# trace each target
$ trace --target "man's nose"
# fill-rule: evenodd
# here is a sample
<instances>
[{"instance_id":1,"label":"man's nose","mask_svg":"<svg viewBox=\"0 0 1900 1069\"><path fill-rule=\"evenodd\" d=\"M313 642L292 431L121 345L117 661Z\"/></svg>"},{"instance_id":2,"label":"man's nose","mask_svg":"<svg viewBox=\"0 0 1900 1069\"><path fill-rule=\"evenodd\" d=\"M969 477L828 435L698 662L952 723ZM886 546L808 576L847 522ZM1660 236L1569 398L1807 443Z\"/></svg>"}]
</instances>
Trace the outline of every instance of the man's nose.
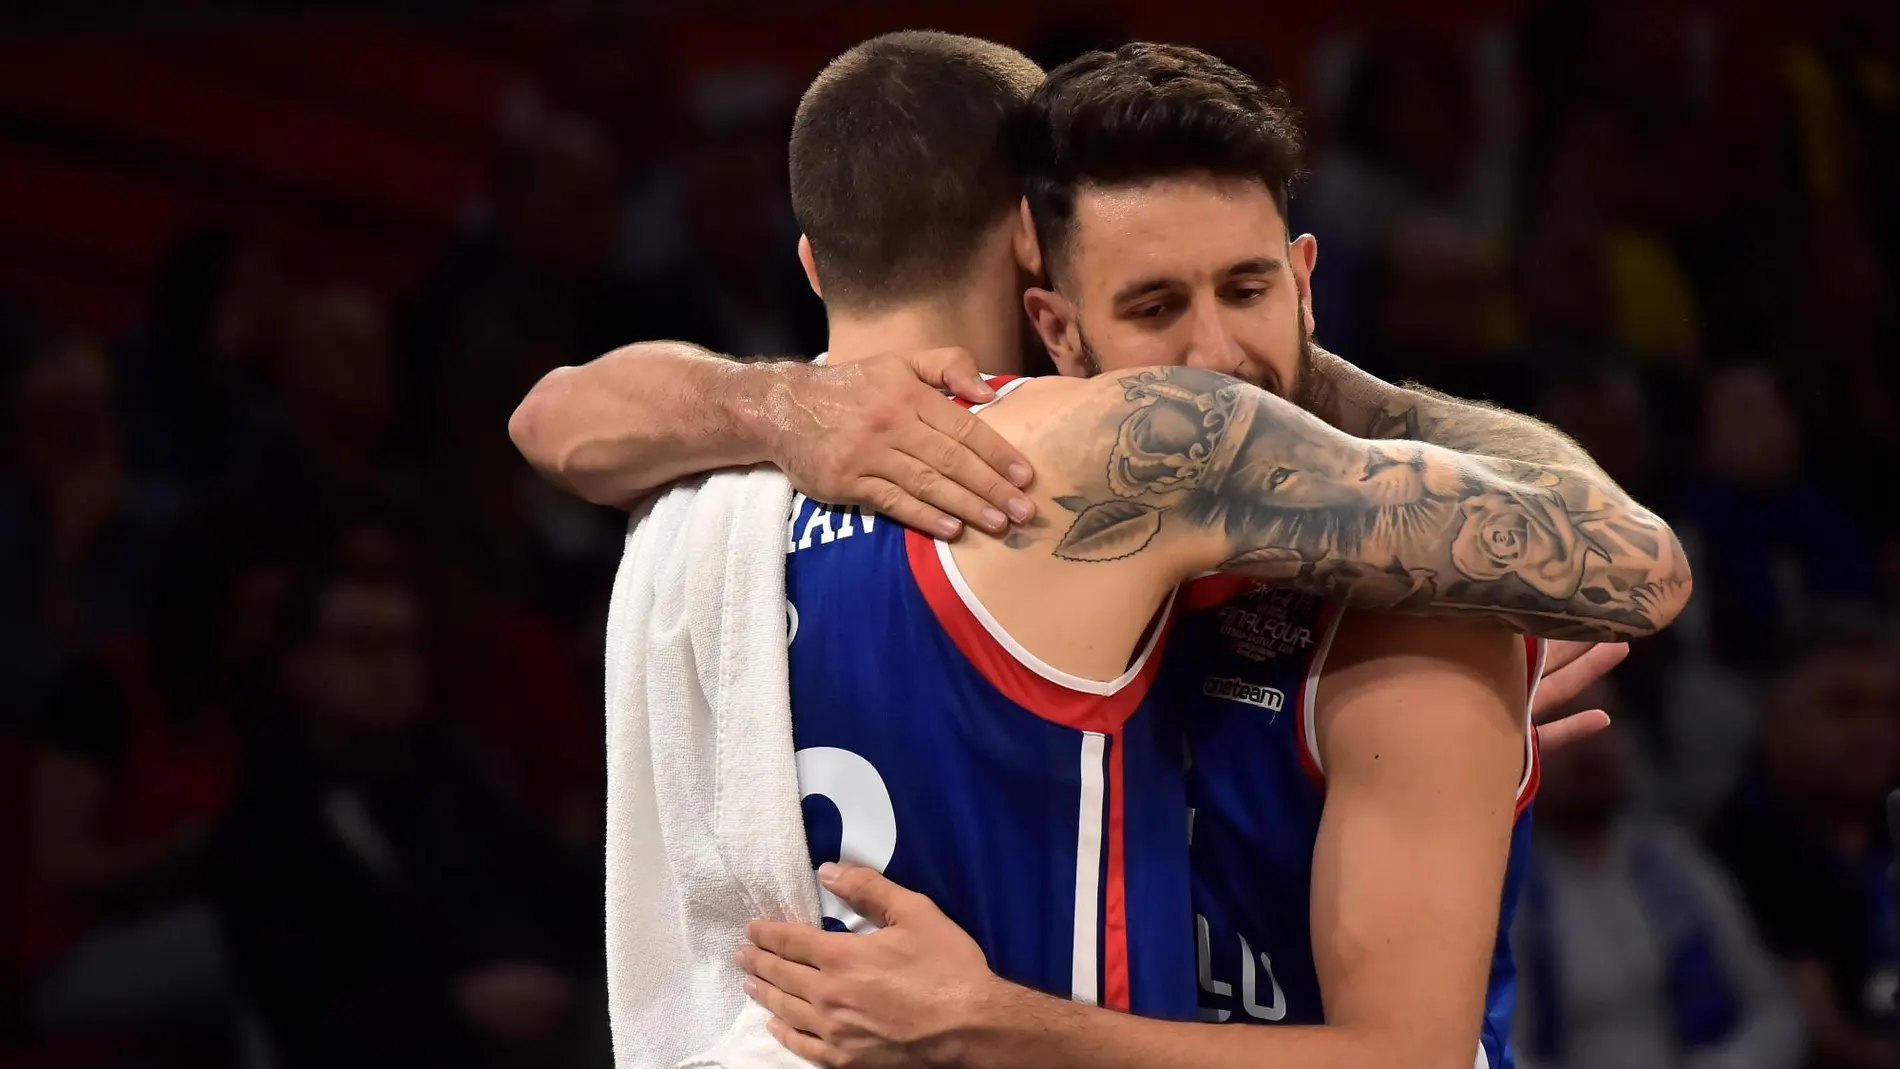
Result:
<instances>
[{"instance_id":1,"label":"man's nose","mask_svg":"<svg viewBox=\"0 0 1900 1069\"><path fill-rule=\"evenodd\" d=\"M1238 374L1245 364L1245 354L1234 332L1230 330L1216 301L1198 302L1192 314L1190 348L1185 362L1186 366L1228 374Z\"/></svg>"}]
</instances>

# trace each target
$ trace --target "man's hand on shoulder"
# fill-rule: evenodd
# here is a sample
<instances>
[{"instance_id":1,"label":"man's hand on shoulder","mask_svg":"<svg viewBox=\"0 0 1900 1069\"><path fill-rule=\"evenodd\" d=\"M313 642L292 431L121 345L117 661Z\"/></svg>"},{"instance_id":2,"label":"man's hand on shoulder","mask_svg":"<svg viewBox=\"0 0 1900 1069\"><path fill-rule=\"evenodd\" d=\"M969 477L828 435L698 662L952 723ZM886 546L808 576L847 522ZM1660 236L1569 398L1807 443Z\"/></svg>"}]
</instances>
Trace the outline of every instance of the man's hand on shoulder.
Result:
<instances>
[{"instance_id":1,"label":"man's hand on shoulder","mask_svg":"<svg viewBox=\"0 0 1900 1069\"><path fill-rule=\"evenodd\" d=\"M941 389L978 404L993 398L971 355L959 348L897 353L835 366L814 366L802 360L743 361L682 342L642 342L622 347L578 367L556 368L535 385L510 418L509 435L527 461L549 481L590 502L625 509L671 481L714 470L770 462L784 468L797 489L826 503L869 506L909 526L940 537L956 537L965 523L996 532L1034 515L1033 504L1020 491L1033 477L1021 454Z\"/></svg>"},{"instance_id":2,"label":"man's hand on shoulder","mask_svg":"<svg viewBox=\"0 0 1900 1069\"><path fill-rule=\"evenodd\" d=\"M949 390L968 402L983 403L994 397L969 354L960 348L883 355L808 371L769 386L758 399L755 417L769 453L799 491L821 502L869 507L917 530L939 537L956 538L965 523L996 534L1034 517L1034 506L1020 489L1031 482L1031 468L1022 455L983 420L940 391Z\"/></svg>"}]
</instances>

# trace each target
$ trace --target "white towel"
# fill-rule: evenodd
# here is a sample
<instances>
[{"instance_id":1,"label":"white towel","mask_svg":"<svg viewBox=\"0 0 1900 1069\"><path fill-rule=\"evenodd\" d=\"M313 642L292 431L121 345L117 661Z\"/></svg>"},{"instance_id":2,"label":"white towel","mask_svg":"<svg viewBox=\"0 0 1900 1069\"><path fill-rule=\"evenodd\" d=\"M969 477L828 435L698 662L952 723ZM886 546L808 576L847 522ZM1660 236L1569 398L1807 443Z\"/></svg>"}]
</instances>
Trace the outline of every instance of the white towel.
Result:
<instances>
[{"instance_id":1,"label":"white towel","mask_svg":"<svg viewBox=\"0 0 1900 1069\"><path fill-rule=\"evenodd\" d=\"M790 720L784 566L792 489L777 469L758 468L716 473L676 485L634 516L616 577L607 630L606 679L608 786L605 943L616 1069L807 1069L809 1064L778 1045L765 1030L766 1012L746 997L733 955L754 917L820 923L817 887L805 841Z\"/></svg>"}]
</instances>

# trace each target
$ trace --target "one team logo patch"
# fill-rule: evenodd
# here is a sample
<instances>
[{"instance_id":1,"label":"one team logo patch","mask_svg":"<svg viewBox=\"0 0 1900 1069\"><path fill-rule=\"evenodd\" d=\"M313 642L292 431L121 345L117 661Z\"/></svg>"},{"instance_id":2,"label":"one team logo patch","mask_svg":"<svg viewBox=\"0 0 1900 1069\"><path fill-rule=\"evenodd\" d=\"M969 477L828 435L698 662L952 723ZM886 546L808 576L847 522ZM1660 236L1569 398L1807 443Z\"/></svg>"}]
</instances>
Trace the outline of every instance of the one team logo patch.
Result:
<instances>
[{"instance_id":1,"label":"one team logo patch","mask_svg":"<svg viewBox=\"0 0 1900 1069\"><path fill-rule=\"evenodd\" d=\"M1209 677L1203 682L1203 694L1208 697L1234 701L1264 709L1276 713L1282 710L1285 696L1281 690L1254 684L1236 677Z\"/></svg>"}]
</instances>

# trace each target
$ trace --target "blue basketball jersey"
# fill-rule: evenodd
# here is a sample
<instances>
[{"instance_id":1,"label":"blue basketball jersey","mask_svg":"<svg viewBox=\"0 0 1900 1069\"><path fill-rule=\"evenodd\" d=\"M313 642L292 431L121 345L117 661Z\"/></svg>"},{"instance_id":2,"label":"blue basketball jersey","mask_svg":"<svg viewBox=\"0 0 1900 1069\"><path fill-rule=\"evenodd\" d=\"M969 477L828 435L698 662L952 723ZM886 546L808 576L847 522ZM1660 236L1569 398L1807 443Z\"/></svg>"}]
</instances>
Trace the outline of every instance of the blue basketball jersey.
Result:
<instances>
[{"instance_id":1,"label":"blue basketball jersey","mask_svg":"<svg viewBox=\"0 0 1900 1069\"><path fill-rule=\"evenodd\" d=\"M1324 799L1323 780L1311 722L1318 680L1342 612L1336 604L1236 576L1210 576L1185 585L1162 685L1176 701L1188 747L1191 856L1200 1014L1207 1021L1310 1025L1324 1023L1323 1005L1311 949L1311 867ZM1516 982L1507 934L1531 845L1528 808L1537 784L1536 740L1528 725L1529 696L1541 672L1543 643L1528 638L1526 771L1520 790L1481 1036L1480 1069L1505 1069L1513 1064L1507 1047Z\"/></svg>"},{"instance_id":2,"label":"blue basketball jersey","mask_svg":"<svg viewBox=\"0 0 1900 1069\"><path fill-rule=\"evenodd\" d=\"M876 515L821 505L799 495L790 515L786 561L791 709L808 842L814 865L836 858L869 865L930 898L978 942L996 974L1035 989L1148 1016L1191 1020L1195 1013L1185 788L1178 731L1149 707L1171 609L1164 609L1144 647L1124 676L1104 684L1068 676L1034 659L996 625L963 581L948 548ZM862 931L871 927L841 902L823 894L827 928Z\"/></svg>"}]
</instances>

